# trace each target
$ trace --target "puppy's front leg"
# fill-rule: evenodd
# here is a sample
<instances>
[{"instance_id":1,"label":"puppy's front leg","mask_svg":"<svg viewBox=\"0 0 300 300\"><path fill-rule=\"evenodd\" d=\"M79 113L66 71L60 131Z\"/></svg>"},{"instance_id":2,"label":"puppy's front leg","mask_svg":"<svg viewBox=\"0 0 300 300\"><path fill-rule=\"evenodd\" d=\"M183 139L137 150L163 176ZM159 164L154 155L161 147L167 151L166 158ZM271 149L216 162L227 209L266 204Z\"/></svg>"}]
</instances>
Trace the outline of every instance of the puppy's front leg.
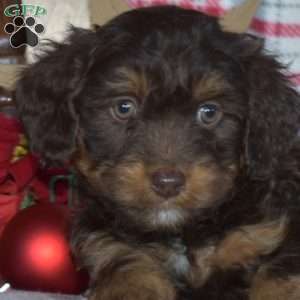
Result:
<instances>
[{"instance_id":1,"label":"puppy's front leg","mask_svg":"<svg viewBox=\"0 0 300 300\"><path fill-rule=\"evenodd\" d=\"M176 297L175 289L172 284L167 275L157 261L147 253L141 249L134 249L124 243L116 241L114 238L105 233L96 233L88 235L87 239L80 242L76 246L84 265L87 266L90 271L92 283L89 300L174 300Z\"/></svg>"}]
</instances>

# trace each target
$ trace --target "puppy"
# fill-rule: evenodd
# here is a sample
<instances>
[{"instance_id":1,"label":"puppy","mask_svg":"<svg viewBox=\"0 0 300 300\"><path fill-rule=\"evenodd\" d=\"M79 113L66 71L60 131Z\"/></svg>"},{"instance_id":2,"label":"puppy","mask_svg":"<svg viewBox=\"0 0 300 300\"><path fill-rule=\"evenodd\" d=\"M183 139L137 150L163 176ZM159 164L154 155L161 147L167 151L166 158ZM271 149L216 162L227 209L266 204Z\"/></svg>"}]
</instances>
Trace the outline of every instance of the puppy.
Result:
<instances>
[{"instance_id":1,"label":"puppy","mask_svg":"<svg viewBox=\"0 0 300 300\"><path fill-rule=\"evenodd\" d=\"M299 96L289 83L280 64L263 50L261 41L246 34L223 32L216 19L194 11L171 7L156 7L134 10L121 15L95 31L74 29L68 40L61 44L55 44L33 65L24 72L17 85L16 96L18 110L31 143L31 149L49 163L71 162L79 182L71 241L73 251L81 266L89 270L91 281L89 300L173 300L177 299L238 300L300 300L300 182L299 149L300 101Z\"/></svg>"}]
</instances>

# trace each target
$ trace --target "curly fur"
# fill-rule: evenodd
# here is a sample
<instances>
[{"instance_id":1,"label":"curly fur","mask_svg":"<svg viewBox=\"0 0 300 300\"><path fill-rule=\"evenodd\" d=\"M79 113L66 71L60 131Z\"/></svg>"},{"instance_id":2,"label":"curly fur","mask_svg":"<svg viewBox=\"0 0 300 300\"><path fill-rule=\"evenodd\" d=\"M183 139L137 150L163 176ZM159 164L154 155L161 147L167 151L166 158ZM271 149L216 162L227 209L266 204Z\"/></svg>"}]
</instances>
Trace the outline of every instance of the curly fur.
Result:
<instances>
[{"instance_id":1,"label":"curly fur","mask_svg":"<svg viewBox=\"0 0 300 300\"><path fill-rule=\"evenodd\" d=\"M266 53L260 40L247 34L236 34L222 31L216 19L197 12L171 7L160 7L134 10L119 16L95 31L73 29L69 39L48 49L39 61L25 71L17 84L16 97L17 105L33 151L50 163L72 162L79 179L79 192L71 242L74 252L82 266L88 268L91 276L91 288L90 299L109 300L134 299L172 300L179 299L209 299L238 300L299 299L300 261L300 225L298 220L300 204L300 174L299 153L300 98L287 79L284 68L270 54ZM162 200L151 188L148 177L155 168L167 166L179 168L186 178L186 189L172 201ZM212 128L204 128L195 121L198 106L207 101L218 102L223 112L222 120ZM120 97L135 97L140 114L128 122L119 122L111 116L111 110Z\"/></svg>"}]
</instances>

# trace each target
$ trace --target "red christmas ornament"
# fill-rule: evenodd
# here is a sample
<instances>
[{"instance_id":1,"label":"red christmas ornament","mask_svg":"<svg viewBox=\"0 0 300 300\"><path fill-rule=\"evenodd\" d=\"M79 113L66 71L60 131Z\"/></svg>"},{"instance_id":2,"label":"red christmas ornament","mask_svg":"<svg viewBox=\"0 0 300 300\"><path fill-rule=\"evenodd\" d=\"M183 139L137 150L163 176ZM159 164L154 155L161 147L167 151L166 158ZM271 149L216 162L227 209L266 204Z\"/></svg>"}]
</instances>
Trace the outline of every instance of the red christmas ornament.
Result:
<instances>
[{"instance_id":1,"label":"red christmas ornament","mask_svg":"<svg viewBox=\"0 0 300 300\"><path fill-rule=\"evenodd\" d=\"M88 280L86 274L77 270L71 257L67 237L69 219L69 215L67 206L47 203L49 204L39 204L23 210L16 215L5 228L2 236L0 240L0 272L3 278L15 288L29 290L36 290L48 292L56 292L70 294L78 294L82 292L86 289Z\"/></svg>"}]
</instances>

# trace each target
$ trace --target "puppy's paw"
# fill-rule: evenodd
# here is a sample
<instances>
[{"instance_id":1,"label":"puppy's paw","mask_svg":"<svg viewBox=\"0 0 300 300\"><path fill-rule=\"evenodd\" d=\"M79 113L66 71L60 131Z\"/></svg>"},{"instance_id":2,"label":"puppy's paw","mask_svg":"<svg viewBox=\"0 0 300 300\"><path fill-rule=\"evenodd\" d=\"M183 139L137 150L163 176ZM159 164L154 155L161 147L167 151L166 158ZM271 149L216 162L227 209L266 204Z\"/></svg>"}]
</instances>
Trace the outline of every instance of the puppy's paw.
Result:
<instances>
[{"instance_id":1,"label":"puppy's paw","mask_svg":"<svg viewBox=\"0 0 300 300\"><path fill-rule=\"evenodd\" d=\"M97 286L93 289L89 297L89 300L158 300L176 300L176 293L174 288L169 281L161 277L154 273L146 274L141 273L137 274L125 272L120 271L119 273L114 275L109 281L107 279L102 282L98 282Z\"/></svg>"},{"instance_id":2,"label":"puppy's paw","mask_svg":"<svg viewBox=\"0 0 300 300\"><path fill-rule=\"evenodd\" d=\"M214 265L222 269L229 269L237 266L246 267L253 265L259 257L270 254L280 245L286 234L287 226L287 221L285 217L283 217L277 220L240 227L239 230L229 233L220 244L217 248L212 260Z\"/></svg>"},{"instance_id":3,"label":"puppy's paw","mask_svg":"<svg viewBox=\"0 0 300 300\"><path fill-rule=\"evenodd\" d=\"M271 277L266 274L265 270L261 269L254 278L249 297L250 300L300 300L300 275L292 275L285 278L281 278Z\"/></svg>"}]
</instances>

